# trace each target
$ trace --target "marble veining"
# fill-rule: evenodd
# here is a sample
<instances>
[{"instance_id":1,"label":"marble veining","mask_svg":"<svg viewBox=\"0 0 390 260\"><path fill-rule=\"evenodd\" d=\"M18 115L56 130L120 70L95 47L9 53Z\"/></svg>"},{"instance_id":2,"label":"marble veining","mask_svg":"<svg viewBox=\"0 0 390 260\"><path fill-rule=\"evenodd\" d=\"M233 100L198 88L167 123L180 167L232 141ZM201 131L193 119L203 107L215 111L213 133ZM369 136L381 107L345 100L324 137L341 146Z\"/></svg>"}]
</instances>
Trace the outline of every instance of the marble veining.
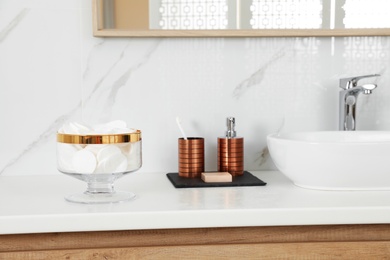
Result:
<instances>
[{"instance_id":1,"label":"marble veining","mask_svg":"<svg viewBox=\"0 0 390 260\"><path fill-rule=\"evenodd\" d=\"M83 95L82 100L83 104L81 113L83 121L90 122L104 122L110 120L112 107L114 106L117 95L121 88L125 87L131 75L147 63L152 55L158 48L162 40L156 40L145 50L141 51L142 55L135 60L130 61L128 57L126 57L129 51L133 46L131 40L126 40L127 42L123 47L123 48L117 56L117 59L112 61L112 64L104 71L102 76L93 84L89 84L90 81L94 79L95 75L91 75L90 71L94 64L92 64L89 58L86 68L86 73L84 73L84 80L87 84L83 84ZM103 100L103 102L99 101L101 107L98 111L101 113L96 113L97 109L92 102L98 102L97 100ZM96 46L100 48L105 47L103 43ZM91 53L94 53L98 50L92 50ZM92 91L88 92L91 87Z\"/></svg>"},{"instance_id":2,"label":"marble veining","mask_svg":"<svg viewBox=\"0 0 390 260\"><path fill-rule=\"evenodd\" d=\"M60 127L68 120L70 116L76 112L80 107L81 106L79 106L74 109L67 115L64 115L60 117L47 128L37 139L32 141L31 143L27 144L23 151L22 151L14 158L9 161L4 167L0 169L0 174L6 172L8 168L10 168L15 164L19 162L26 154L33 152L41 143L46 142L50 139L54 139L55 138L55 134Z\"/></svg>"},{"instance_id":3,"label":"marble veining","mask_svg":"<svg viewBox=\"0 0 390 260\"><path fill-rule=\"evenodd\" d=\"M10 167L16 163L28 153L33 151L35 147L39 146L42 142L46 142L50 139L54 139L57 131L64 123L74 118L77 113L79 113L82 108L81 103L73 108L69 112L61 116L57 119L35 140L26 146L24 150L19 153L16 157L11 160L0 170L0 175L4 172ZM115 101L116 96L120 88L124 86L131 75L131 73L135 71L148 61L150 57L160 44L160 41L156 41L156 44L146 51L145 55L142 59L132 66L130 66L126 72L116 80L112 86L108 95L107 102L105 109L108 110L112 107ZM123 57L126 50L130 44L127 44L121 53L118 59L108 70L101 78L96 84L92 92L86 97L85 96L84 102L87 103L99 90L99 88L104 80L121 60ZM89 65L87 64L84 74L84 78L88 75ZM109 120L109 116L105 116L107 117L103 119ZM97 46L101 45L103 43L99 43Z\"/></svg>"},{"instance_id":4,"label":"marble veining","mask_svg":"<svg viewBox=\"0 0 390 260\"><path fill-rule=\"evenodd\" d=\"M160 172L177 170L177 139L180 135L174 120L176 116L181 116L189 134L203 136L206 140L206 170L216 170L216 137L223 135L226 116L234 116L238 123L239 135L245 138L245 170L275 170L266 145L266 136L273 132L332 130L337 129L338 115L338 80L342 77L378 73L382 75L378 80L378 87L372 95L360 98L359 130L390 130L390 69L390 37L337 37L226 38L96 38L92 36L91 0L62 1L58 0L20 1L0 0L0 30L0 83L1 87L0 104L0 175L17 175L59 174L56 168L55 132L63 123L70 120L96 123L118 119L125 120L130 126L141 129L143 133L143 165L139 172Z\"/></svg>"},{"instance_id":5,"label":"marble veining","mask_svg":"<svg viewBox=\"0 0 390 260\"><path fill-rule=\"evenodd\" d=\"M268 161L270 157L268 147L266 147L261 150L261 151L258 155L256 160L255 161L257 162L259 166L261 166L268 162Z\"/></svg>"},{"instance_id":6,"label":"marble veining","mask_svg":"<svg viewBox=\"0 0 390 260\"><path fill-rule=\"evenodd\" d=\"M263 65L248 78L244 80L234 89L233 93L233 97L237 99L239 99L246 91L248 89L254 86L259 85L261 84L268 68L268 67L277 62L285 56L285 48L284 48L279 51L278 51Z\"/></svg>"},{"instance_id":7,"label":"marble veining","mask_svg":"<svg viewBox=\"0 0 390 260\"><path fill-rule=\"evenodd\" d=\"M25 17L28 13L29 13L30 9L24 8L0 31L0 43L5 40L9 33L11 33Z\"/></svg>"}]
</instances>

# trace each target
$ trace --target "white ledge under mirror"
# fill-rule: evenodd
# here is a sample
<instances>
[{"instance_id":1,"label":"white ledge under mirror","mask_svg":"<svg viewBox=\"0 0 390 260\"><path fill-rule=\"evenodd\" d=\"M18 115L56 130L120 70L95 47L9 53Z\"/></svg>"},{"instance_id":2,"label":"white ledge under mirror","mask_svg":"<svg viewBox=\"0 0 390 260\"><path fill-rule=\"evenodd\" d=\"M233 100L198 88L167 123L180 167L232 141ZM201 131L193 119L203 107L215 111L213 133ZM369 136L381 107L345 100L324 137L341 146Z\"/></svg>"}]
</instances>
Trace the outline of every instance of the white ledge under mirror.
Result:
<instances>
[{"instance_id":1,"label":"white ledge under mirror","mask_svg":"<svg viewBox=\"0 0 390 260\"><path fill-rule=\"evenodd\" d=\"M390 36L390 16L388 12L390 8L390 1L385 0L252 0L93 0L93 30L94 36L101 37L283 37L306 36Z\"/></svg>"}]
</instances>

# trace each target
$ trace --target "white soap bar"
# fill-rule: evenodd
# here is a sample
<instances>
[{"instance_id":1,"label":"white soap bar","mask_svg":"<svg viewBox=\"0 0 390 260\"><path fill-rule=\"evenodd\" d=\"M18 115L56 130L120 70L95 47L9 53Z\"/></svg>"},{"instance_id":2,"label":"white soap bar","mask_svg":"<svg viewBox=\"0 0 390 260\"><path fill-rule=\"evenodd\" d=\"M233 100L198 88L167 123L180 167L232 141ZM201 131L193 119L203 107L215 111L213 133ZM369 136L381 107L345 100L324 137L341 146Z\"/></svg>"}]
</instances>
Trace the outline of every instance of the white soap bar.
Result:
<instances>
[{"instance_id":1,"label":"white soap bar","mask_svg":"<svg viewBox=\"0 0 390 260\"><path fill-rule=\"evenodd\" d=\"M211 183L212 182L232 182L232 175L228 172L207 172L205 173L201 173L201 179L205 182Z\"/></svg>"}]
</instances>

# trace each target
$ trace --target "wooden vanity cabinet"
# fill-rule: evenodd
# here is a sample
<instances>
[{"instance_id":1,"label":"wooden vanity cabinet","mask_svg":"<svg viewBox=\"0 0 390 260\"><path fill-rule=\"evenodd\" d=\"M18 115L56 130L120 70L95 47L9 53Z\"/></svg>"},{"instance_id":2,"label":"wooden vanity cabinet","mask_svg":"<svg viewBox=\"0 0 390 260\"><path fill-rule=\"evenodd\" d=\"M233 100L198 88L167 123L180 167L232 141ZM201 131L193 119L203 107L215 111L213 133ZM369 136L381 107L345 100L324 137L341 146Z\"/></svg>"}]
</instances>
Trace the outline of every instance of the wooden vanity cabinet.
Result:
<instances>
[{"instance_id":1,"label":"wooden vanity cabinet","mask_svg":"<svg viewBox=\"0 0 390 260\"><path fill-rule=\"evenodd\" d=\"M390 224L373 225L333 225L311 226L241 227L215 228L181 229L146 230L114 231L29 234L0 235L0 259L142 259L214 259L218 258L235 259L281 259L285 258L312 259L390 259Z\"/></svg>"}]
</instances>

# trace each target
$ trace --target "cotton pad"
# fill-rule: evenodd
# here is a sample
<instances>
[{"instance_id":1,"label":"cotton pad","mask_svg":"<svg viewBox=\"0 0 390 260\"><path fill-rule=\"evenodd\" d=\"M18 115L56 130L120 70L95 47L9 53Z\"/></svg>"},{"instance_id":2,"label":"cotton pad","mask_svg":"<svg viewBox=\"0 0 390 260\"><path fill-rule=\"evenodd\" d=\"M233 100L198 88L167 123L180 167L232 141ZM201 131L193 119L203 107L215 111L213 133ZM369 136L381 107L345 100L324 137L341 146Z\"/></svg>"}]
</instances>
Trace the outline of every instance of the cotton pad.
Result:
<instances>
[{"instance_id":1,"label":"cotton pad","mask_svg":"<svg viewBox=\"0 0 390 260\"><path fill-rule=\"evenodd\" d=\"M72 160L74 155L79 149L74 145L65 144L61 143L58 143L57 148L57 154L59 154L62 156L59 156L57 162L60 169L67 169L68 171L72 171L73 169L73 165Z\"/></svg>"},{"instance_id":2,"label":"cotton pad","mask_svg":"<svg viewBox=\"0 0 390 260\"><path fill-rule=\"evenodd\" d=\"M72 165L76 173L87 174L93 173L95 171L97 164L96 158L94 154L90 151L84 149L76 152L73 156L72 161Z\"/></svg>"},{"instance_id":3,"label":"cotton pad","mask_svg":"<svg viewBox=\"0 0 390 260\"><path fill-rule=\"evenodd\" d=\"M121 149L119 148L115 145L108 145L102 148L101 148L97 154L97 159L99 162L111 157L117 154L121 154Z\"/></svg>"},{"instance_id":4,"label":"cotton pad","mask_svg":"<svg viewBox=\"0 0 390 260\"><path fill-rule=\"evenodd\" d=\"M126 156L120 153L116 153L100 161L99 162L96 173L112 173L125 172L127 169L127 164L128 164Z\"/></svg>"}]
</instances>

